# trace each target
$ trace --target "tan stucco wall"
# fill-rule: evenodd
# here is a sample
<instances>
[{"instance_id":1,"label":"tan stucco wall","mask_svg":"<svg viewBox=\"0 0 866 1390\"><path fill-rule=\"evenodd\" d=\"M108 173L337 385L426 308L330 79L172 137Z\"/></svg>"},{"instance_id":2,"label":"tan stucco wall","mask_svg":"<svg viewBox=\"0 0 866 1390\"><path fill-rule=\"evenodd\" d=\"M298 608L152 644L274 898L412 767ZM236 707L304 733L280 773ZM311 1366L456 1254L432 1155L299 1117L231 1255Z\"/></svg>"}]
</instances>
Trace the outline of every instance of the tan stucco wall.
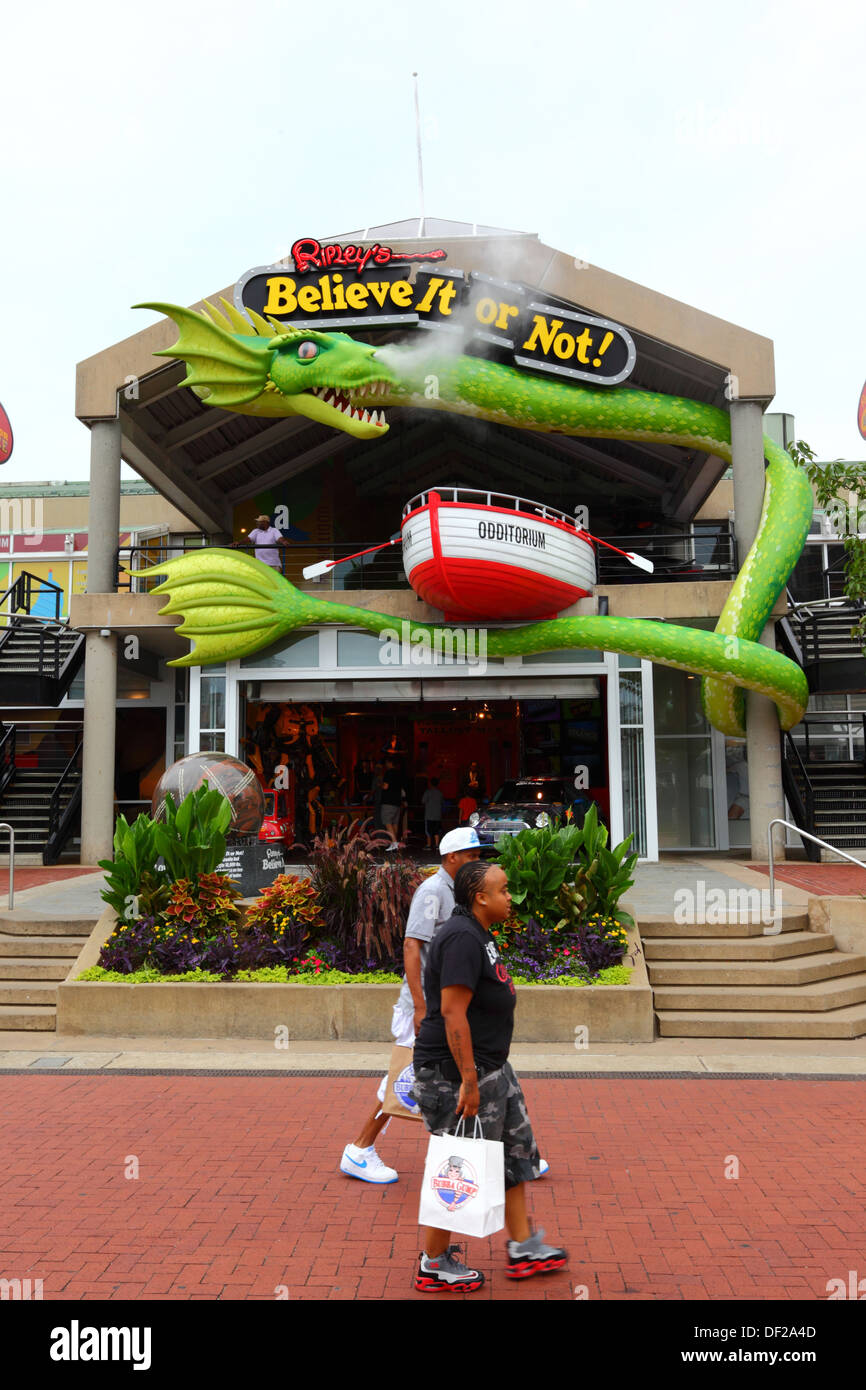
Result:
<instances>
[{"instance_id":1,"label":"tan stucco wall","mask_svg":"<svg viewBox=\"0 0 866 1390\"><path fill-rule=\"evenodd\" d=\"M191 531L191 523L177 509L159 495L121 495L120 524L122 531L163 524L171 531ZM34 504L41 503L43 528L47 531L87 531L89 523L89 497L44 496L33 499L21 498L22 514L32 518Z\"/></svg>"}]
</instances>

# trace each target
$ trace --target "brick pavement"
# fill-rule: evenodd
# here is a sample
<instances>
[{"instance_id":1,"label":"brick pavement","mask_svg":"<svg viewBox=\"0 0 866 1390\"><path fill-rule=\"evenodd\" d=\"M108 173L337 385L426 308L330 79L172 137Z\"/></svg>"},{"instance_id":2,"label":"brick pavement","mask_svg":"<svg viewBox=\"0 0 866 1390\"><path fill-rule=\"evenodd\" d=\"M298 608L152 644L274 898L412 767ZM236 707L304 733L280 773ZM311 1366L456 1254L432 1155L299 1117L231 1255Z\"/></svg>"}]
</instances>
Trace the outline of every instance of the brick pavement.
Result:
<instances>
[{"instance_id":1,"label":"brick pavement","mask_svg":"<svg viewBox=\"0 0 866 1390\"><path fill-rule=\"evenodd\" d=\"M97 871L94 867L84 866L34 866L22 865L16 861L15 872L15 891L16 895L24 890L43 886L86 875L90 875ZM0 871L0 893L4 894L8 893L9 877L8 867L2 867ZM5 907L5 900L0 906Z\"/></svg>"},{"instance_id":2,"label":"brick pavement","mask_svg":"<svg viewBox=\"0 0 866 1390\"><path fill-rule=\"evenodd\" d=\"M0 1277L43 1278L45 1299L272 1299L283 1285L292 1300L427 1299L410 1288L418 1246L417 1199L425 1147L422 1126L395 1121L378 1148L401 1172L400 1183L378 1189L342 1176L336 1169L342 1144L355 1132L374 1092L374 1078L66 1075L0 1076ZM515 1285L502 1272L504 1234L470 1243L470 1256L491 1278L475 1299L573 1300L584 1285L590 1300L824 1298L828 1279L866 1273L866 1175L863 1168L865 1082L854 1080L581 1078L525 1080L525 1090L541 1147L554 1171L531 1189L535 1220L570 1249L570 1269ZM733 1154L741 1167L738 1181L724 1178ZM140 1166L137 1180L123 1176L132 1155Z\"/></svg>"},{"instance_id":3,"label":"brick pavement","mask_svg":"<svg viewBox=\"0 0 866 1390\"><path fill-rule=\"evenodd\" d=\"M838 895L851 896L866 894L866 870L842 863L814 864L805 862L776 865L774 871L777 879L820 896ZM769 874L768 866L756 863L746 866L758 872ZM854 857L858 857L857 851L851 851Z\"/></svg>"}]
</instances>

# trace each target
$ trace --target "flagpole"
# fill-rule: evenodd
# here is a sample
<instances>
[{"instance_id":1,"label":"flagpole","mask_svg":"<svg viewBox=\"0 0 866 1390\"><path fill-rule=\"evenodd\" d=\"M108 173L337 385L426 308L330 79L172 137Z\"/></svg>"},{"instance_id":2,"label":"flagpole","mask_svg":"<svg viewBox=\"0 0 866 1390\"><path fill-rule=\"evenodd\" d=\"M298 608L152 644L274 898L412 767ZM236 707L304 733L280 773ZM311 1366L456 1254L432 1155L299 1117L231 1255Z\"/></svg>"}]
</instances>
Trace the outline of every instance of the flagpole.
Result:
<instances>
[{"instance_id":1,"label":"flagpole","mask_svg":"<svg viewBox=\"0 0 866 1390\"><path fill-rule=\"evenodd\" d=\"M425 231L425 217L423 171L419 98L418 73L413 71L414 87L414 98L416 125L416 135L420 208L420 219L419 236L423 236Z\"/></svg>"}]
</instances>

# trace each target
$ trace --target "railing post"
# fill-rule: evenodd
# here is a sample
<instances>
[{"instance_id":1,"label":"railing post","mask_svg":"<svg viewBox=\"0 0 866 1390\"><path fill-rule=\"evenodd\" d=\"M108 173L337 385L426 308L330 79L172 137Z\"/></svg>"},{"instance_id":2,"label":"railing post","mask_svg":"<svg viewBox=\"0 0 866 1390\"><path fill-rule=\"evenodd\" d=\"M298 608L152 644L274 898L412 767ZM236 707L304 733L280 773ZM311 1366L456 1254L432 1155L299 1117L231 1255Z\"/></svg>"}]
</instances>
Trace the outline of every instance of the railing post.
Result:
<instances>
[{"instance_id":1,"label":"railing post","mask_svg":"<svg viewBox=\"0 0 866 1390\"><path fill-rule=\"evenodd\" d=\"M8 909L11 911L14 907L14 846L15 840L14 829L9 823L0 823L0 830L4 830L8 831L10 844L9 857L9 877L8 900Z\"/></svg>"}]
</instances>

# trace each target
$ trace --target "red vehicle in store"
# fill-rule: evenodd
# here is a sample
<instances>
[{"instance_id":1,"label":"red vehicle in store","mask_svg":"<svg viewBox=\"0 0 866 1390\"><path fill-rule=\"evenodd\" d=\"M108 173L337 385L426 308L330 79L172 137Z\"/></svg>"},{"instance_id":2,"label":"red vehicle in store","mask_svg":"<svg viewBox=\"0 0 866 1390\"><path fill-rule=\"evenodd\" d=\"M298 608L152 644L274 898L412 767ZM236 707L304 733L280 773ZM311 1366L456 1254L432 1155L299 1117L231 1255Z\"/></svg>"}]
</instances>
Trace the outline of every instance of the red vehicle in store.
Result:
<instances>
[{"instance_id":1,"label":"red vehicle in store","mask_svg":"<svg viewBox=\"0 0 866 1390\"><path fill-rule=\"evenodd\" d=\"M286 850L290 849L295 840L294 779L290 777L290 784L288 788L282 789L264 788L265 813L258 837L260 841L280 841Z\"/></svg>"}]
</instances>

